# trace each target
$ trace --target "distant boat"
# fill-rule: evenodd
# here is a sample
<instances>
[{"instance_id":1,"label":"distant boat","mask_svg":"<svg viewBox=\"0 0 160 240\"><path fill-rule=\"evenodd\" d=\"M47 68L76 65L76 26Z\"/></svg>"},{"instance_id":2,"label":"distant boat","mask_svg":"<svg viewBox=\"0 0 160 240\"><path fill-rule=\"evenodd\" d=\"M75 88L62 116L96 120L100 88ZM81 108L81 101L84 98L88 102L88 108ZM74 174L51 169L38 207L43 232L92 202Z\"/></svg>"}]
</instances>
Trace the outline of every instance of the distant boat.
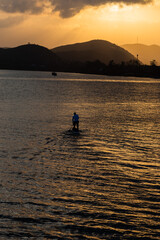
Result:
<instances>
[{"instance_id":1,"label":"distant boat","mask_svg":"<svg viewBox=\"0 0 160 240\"><path fill-rule=\"evenodd\" d=\"M52 72L52 76L57 76L57 73L56 72Z\"/></svg>"}]
</instances>

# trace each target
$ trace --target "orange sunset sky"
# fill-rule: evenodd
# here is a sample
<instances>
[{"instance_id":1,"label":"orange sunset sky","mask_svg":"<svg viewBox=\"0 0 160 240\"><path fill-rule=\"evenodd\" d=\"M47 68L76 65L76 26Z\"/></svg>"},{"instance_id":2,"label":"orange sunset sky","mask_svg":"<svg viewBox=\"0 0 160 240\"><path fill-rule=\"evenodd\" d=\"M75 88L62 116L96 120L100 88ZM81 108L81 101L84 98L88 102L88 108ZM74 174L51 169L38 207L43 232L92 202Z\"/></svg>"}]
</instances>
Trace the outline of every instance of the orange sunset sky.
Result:
<instances>
[{"instance_id":1,"label":"orange sunset sky","mask_svg":"<svg viewBox=\"0 0 160 240\"><path fill-rule=\"evenodd\" d=\"M103 39L119 45L130 43L141 43L149 45L154 44L160 45L160 0L135 0L137 1L129 0L120 1L118 0L40 0L0 0L0 47L12 47L28 43L28 42L37 44L52 48L60 45L86 41L93 39Z\"/></svg>"}]
</instances>

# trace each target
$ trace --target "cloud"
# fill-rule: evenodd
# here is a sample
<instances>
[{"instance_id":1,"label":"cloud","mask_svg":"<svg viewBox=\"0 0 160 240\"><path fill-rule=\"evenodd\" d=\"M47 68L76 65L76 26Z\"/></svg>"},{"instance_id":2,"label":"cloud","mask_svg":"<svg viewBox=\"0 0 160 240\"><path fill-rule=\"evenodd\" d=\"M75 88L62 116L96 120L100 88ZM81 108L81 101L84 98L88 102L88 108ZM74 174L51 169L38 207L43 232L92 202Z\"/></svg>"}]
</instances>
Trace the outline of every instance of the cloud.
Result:
<instances>
[{"instance_id":1,"label":"cloud","mask_svg":"<svg viewBox=\"0 0 160 240\"><path fill-rule=\"evenodd\" d=\"M88 6L100 6L104 4L120 3L127 4L146 4L151 2L154 0L0 0L0 10L7 12L13 13L14 12L19 12L23 13L28 12L33 14L37 14L43 12L47 7L51 8L53 12L58 11L59 12L61 17L65 18L74 16L75 15L80 12L80 10Z\"/></svg>"},{"instance_id":2,"label":"cloud","mask_svg":"<svg viewBox=\"0 0 160 240\"><path fill-rule=\"evenodd\" d=\"M109 4L115 3L126 4L146 4L152 1L153 0L67 0L50 0L50 1L55 8L54 10L59 11L61 16L62 17L64 18L73 16L77 14L82 9L85 7L90 6L97 7L108 3Z\"/></svg>"},{"instance_id":3,"label":"cloud","mask_svg":"<svg viewBox=\"0 0 160 240\"><path fill-rule=\"evenodd\" d=\"M0 0L0 10L5 11L3 12L13 13L18 12L22 13L29 12L34 14L42 12L44 8L44 6L43 2L46 2L47 0L15 0Z\"/></svg>"},{"instance_id":4,"label":"cloud","mask_svg":"<svg viewBox=\"0 0 160 240\"><path fill-rule=\"evenodd\" d=\"M12 16L14 17L0 18L0 28L6 28L11 27L15 25L19 24L25 20L25 17L23 16Z\"/></svg>"}]
</instances>

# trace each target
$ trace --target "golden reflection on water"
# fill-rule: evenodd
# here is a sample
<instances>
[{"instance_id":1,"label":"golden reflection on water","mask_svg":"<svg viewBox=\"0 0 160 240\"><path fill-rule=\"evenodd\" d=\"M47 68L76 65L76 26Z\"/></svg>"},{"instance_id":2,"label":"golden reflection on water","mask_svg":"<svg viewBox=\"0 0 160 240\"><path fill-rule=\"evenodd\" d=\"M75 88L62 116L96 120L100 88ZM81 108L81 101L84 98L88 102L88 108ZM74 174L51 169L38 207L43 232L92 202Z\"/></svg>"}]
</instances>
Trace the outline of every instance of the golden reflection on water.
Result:
<instances>
[{"instance_id":1,"label":"golden reflection on water","mask_svg":"<svg viewBox=\"0 0 160 240\"><path fill-rule=\"evenodd\" d=\"M112 82L97 81L46 80L14 81L11 85L15 84L13 93L9 80L5 89L8 100L4 102L3 116L0 120L3 150L0 163L1 211L1 224L0 233L4 238L15 237L26 238L81 239L132 239L136 240L143 238L158 239L159 229L159 183L160 156L159 151L159 83L127 81ZM80 116L80 134L76 136L67 133L71 126L71 116L76 109ZM25 94L26 90L30 95L30 103L26 106L28 98ZM23 92L23 84L26 88Z\"/></svg>"}]
</instances>

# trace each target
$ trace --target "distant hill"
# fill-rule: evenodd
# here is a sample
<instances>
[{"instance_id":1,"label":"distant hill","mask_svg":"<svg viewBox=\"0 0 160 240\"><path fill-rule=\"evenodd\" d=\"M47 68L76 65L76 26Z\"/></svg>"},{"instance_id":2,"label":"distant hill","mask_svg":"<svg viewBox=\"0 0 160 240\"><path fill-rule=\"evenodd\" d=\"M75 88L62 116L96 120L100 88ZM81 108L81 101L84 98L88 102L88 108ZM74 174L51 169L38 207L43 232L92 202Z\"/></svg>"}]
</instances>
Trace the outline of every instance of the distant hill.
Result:
<instances>
[{"instance_id":1,"label":"distant hill","mask_svg":"<svg viewBox=\"0 0 160 240\"><path fill-rule=\"evenodd\" d=\"M149 46L141 44L125 44L127 45L122 45L122 47L128 51L136 57L138 53L138 57L141 62L145 64L147 64L149 65L151 61L156 60L157 64L160 65L160 46L156 45L151 45Z\"/></svg>"},{"instance_id":2,"label":"distant hill","mask_svg":"<svg viewBox=\"0 0 160 240\"><path fill-rule=\"evenodd\" d=\"M33 70L51 70L51 71L58 68L60 64L60 59L50 50L42 46L37 45L33 44L26 44L28 45L24 45L13 48L0 48L0 68L14 69Z\"/></svg>"},{"instance_id":3,"label":"distant hill","mask_svg":"<svg viewBox=\"0 0 160 240\"><path fill-rule=\"evenodd\" d=\"M109 42L102 40L92 40L92 41L63 46L58 47L51 50L39 45L31 44L24 45L13 48L0 48L0 69L32 70L47 71L54 71L73 72L93 74L99 74L121 76L153 77L160 78L160 66L157 66L153 63L152 66L142 65L133 55L123 48ZM153 59L157 60L154 55ZM138 52L139 56L142 55ZM156 51L157 54L159 48ZM135 55L136 57L137 51Z\"/></svg>"},{"instance_id":4,"label":"distant hill","mask_svg":"<svg viewBox=\"0 0 160 240\"><path fill-rule=\"evenodd\" d=\"M109 64L109 62L113 60L115 64L116 63L127 62L131 60L135 60L135 58L132 54L120 47L107 41L101 40L93 40L87 42L79 43L68 45L57 47L52 49L53 53L57 54L63 61L72 62L85 62L89 61L93 62L97 60L107 65Z\"/></svg>"}]
</instances>

